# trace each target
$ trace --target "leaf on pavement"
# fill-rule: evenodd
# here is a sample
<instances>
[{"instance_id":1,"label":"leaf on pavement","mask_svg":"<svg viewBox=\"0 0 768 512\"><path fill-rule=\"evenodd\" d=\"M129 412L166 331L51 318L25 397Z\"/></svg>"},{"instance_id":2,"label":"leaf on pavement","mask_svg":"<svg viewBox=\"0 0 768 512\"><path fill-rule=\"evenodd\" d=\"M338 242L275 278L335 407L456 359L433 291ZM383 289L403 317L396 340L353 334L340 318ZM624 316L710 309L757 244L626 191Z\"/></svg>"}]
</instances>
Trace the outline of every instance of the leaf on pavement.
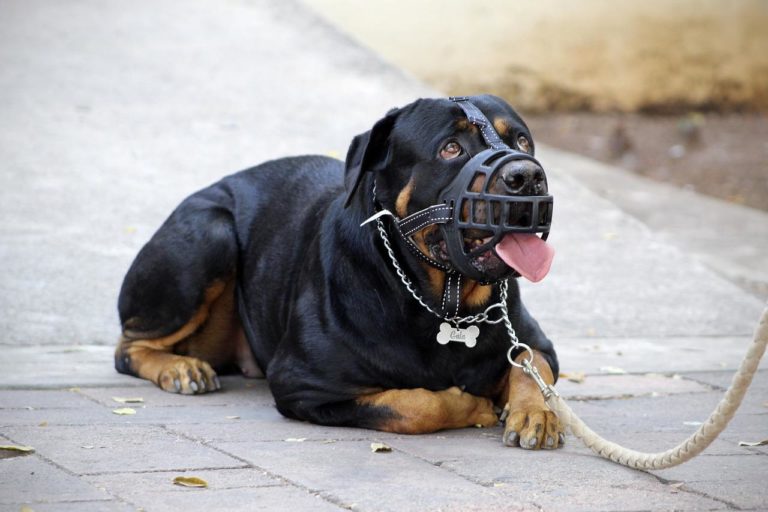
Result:
<instances>
[{"instance_id":1,"label":"leaf on pavement","mask_svg":"<svg viewBox=\"0 0 768 512\"><path fill-rule=\"evenodd\" d=\"M373 442L370 446L372 452L377 453L379 452L384 453L391 452L392 448L386 444L377 442Z\"/></svg>"},{"instance_id":2,"label":"leaf on pavement","mask_svg":"<svg viewBox=\"0 0 768 512\"><path fill-rule=\"evenodd\" d=\"M121 415L132 415L136 414L136 410L132 408L127 407L125 408L121 408L115 409L112 411L114 414Z\"/></svg>"},{"instance_id":3,"label":"leaf on pavement","mask_svg":"<svg viewBox=\"0 0 768 512\"><path fill-rule=\"evenodd\" d=\"M116 402L125 404L128 403L143 403L144 399L141 397L112 397L112 400Z\"/></svg>"},{"instance_id":4,"label":"leaf on pavement","mask_svg":"<svg viewBox=\"0 0 768 512\"><path fill-rule=\"evenodd\" d=\"M204 480L200 478L196 477L186 477L180 476L174 478L173 483L180 486L191 487L204 488L208 487L208 483Z\"/></svg>"},{"instance_id":5,"label":"leaf on pavement","mask_svg":"<svg viewBox=\"0 0 768 512\"><path fill-rule=\"evenodd\" d=\"M35 451L34 447L29 446L17 445L0 445L0 450L20 452L30 453Z\"/></svg>"},{"instance_id":6,"label":"leaf on pavement","mask_svg":"<svg viewBox=\"0 0 768 512\"><path fill-rule=\"evenodd\" d=\"M563 378L571 382L578 383L582 383L586 380L586 376L584 372L575 372L567 373L561 372L559 375L560 378Z\"/></svg>"},{"instance_id":7,"label":"leaf on pavement","mask_svg":"<svg viewBox=\"0 0 768 512\"><path fill-rule=\"evenodd\" d=\"M739 441L739 446L751 447L762 446L768 445L768 439L765 440L754 442Z\"/></svg>"}]
</instances>

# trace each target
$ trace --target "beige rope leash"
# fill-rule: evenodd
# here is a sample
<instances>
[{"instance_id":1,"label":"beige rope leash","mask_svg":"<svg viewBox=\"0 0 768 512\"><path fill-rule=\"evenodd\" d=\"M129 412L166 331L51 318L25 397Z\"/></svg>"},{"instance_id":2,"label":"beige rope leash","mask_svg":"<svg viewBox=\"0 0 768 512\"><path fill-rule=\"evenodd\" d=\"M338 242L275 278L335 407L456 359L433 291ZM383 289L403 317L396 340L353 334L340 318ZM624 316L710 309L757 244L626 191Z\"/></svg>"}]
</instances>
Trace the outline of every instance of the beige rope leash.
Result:
<instances>
[{"instance_id":1,"label":"beige rope leash","mask_svg":"<svg viewBox=\"0 0 768 512\"><path fill-rule=\"evenodd\" d=\"M734 415L744 397L768 343L768 308L763 312L755 332L753 342L734 377L728 390L708 419L699 428L696 432L677 446L666 451L657 453L645 453L625 448L601 437L584 424L553 388L543 383L534 367L531 372L527 367L525 371L537 381L548 405L557 415L567 428L587 446L601 456L623 465L642 470L663 469L681 464L696 456L708 446L725 428Z\"/></svg>"}]
</instances>

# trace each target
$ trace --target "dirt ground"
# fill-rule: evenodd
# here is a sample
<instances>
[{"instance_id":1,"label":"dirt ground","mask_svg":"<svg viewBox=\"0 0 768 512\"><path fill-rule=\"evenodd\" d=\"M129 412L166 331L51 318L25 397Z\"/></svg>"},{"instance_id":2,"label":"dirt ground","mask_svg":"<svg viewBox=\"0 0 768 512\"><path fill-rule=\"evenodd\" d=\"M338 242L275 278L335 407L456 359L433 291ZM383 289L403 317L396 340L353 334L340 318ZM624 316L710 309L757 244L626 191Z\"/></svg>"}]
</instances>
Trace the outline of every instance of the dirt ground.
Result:
<instances>
[{"instance_id":1,"label":"dirt ground","mask_svg":"<svg viewBox=\"0 0 768 512\"><path fill-rule=\"evenodd\" d=\"M691 114L675 116L628 114L560 113L549 115L523 115L536 139L549 145L615 164L644 176L661 181L668 182L728 201L768 211L768 114Z\"/></svg>"}]
</instances>

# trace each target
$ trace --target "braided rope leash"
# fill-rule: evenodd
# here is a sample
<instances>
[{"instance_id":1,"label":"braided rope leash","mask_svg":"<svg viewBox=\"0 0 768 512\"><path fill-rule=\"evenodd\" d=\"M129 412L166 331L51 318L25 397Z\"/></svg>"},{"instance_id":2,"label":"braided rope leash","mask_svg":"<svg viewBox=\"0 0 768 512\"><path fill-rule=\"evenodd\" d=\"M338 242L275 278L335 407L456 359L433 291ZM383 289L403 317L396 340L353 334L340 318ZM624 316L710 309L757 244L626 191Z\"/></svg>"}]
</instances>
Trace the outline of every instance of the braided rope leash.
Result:
<instances>
[{"instance_id":1,"label":"braided rope leash","mask_svg":"<svg viewBox=\"0 0 768 512\"><path fill-rule=\"evenodd\" d=\"M619 464L642 470L663 469L681 464L696 456L715 440L733 417L744 397L768 343L768 307L762 315L755 331L753 342L750 346L726 393L708 419L701 425L697 431L677 446L666 451L655 453L646 453L628 449L602 438L588 427L553 389L534 377L537 373L534 367L532 377L537 381L548 405L557 415L566 427L587 446L599 455Z\"/></svg>"}]
</instances>

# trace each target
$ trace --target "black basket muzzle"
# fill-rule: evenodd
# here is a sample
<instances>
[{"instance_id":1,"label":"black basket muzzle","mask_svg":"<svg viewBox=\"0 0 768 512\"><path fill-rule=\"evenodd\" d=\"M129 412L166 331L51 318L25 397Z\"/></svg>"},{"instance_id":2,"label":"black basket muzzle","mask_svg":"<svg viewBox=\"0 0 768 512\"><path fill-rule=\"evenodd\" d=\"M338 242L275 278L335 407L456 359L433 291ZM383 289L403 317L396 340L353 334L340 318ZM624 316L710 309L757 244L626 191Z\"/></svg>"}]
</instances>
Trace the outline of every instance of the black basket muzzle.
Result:
<instances>
[{"instance_id":1,"label":"black basket muzzle","mask_svg":"<svg viewBox=\"0 0 768 512\"><path fill-rule=\"evenodd\" d=\"M456 271L485 285L517 273L511 268L503 275L490 279L476 263L478 257L484 253L491 250L507 235L517 233L536 233L546 240L550 231L553 209L553 197L549 195L526 195L502 194L491 192L498 180L502 180L504 166L516 160L527 160L536 164L542 171L544 190L548 190L543 167L533 156L511 148L503 142L483 113L466 97L450 98L461 107L470 122L479 127L482 136L489 148L474 156L464 164L455 179L439 193L439 203L426 208L401 219L394 218L397 231L413 254L435 267L448 272ZM450 261L448 266L423 253L410 238L414 233L432 224L439 225ZM368 222L384 214L394 215L387 211L382 211L370 218ZM472 191L473 185L482 181L482 186Z\"/></svg>"},{"instance_id":2,"label":"black basket muzzle","mask_svg":"<svg viewBox=\"0 0 768 512\"><path fill-rule=\"evenodd\" d=\"M440 225L441 230L451 262L455 269L470 278L481 281L486 277L473 264L474 258L494 248L506 235L513 233L540 233L542 238L546 240L551 226L554 198L550 195L516 195L493 193L491 189L497 181L502 179L503 167L516 160L528 160L542 168L535 158L522 152L507 148L503 149L488 149L471 158L462 168L457 176L439 195L441 203L451 207L450 220ZM546 176L543 182L546 188ZM482 183L481 187L477 187L477 183ZM474 186L480 190L472 190Z\"/></svg>"}]
</instances>

